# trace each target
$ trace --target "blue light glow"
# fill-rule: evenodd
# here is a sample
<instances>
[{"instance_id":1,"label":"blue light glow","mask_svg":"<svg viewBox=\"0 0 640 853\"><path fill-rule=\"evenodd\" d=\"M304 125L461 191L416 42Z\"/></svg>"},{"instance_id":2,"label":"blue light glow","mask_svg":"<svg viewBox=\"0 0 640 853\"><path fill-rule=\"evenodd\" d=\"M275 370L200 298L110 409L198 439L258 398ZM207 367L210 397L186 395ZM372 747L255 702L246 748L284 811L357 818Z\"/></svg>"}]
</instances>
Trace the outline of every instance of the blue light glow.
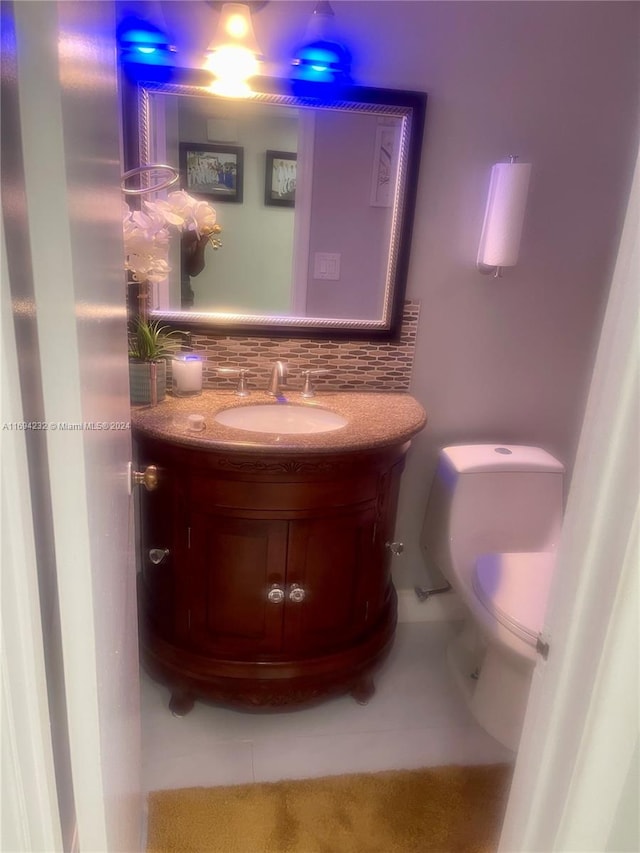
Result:
<instances>
[{"instance_id":1,"label":"blue light glow","mask_svg":"<svg viewBox=\"0 0 640 853\"><path fill-rule=\"evenodd\" d=\"M132 17L128 17L118 27L117 36L123 63L131 62L164 65L172 65L174 61L172 55L176 50L169 42L168 36L156 26L148 21Z\"/></svg>"},{"instance_id":2,"label":"blue light glow","mask_svg":"<svg viewBox=\"0 0 640 853\"><path fill-rule=\"evenodd\" d=\"M320 40L305 45L298 49L292 61L292 72L291 76L293 80L344 84L350 82L351 56L345 47L335 42Z\"/></svg>"}]
</instances>

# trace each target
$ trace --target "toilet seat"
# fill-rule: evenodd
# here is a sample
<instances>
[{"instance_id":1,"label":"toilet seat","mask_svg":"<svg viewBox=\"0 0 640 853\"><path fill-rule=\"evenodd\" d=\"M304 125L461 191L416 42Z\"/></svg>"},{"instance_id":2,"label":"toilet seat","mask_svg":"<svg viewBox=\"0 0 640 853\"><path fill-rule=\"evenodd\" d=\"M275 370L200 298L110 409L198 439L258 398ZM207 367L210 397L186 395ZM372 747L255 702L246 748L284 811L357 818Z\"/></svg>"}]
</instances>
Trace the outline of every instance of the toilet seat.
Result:
<instances>
[{"instance_id":1,"label":"toilet seat","mask_svg":"<svg viewBox=\"0 0 640 853\"><path fill-rule=\"evenodd\" d=\"M478 599L498 622L529 645L535 647L538 635L542 631L550 588L555 566L555 554L551 552L530 552L526 553L495 553L482 555L477 559L473 579L473 589Z\"/></svg>"}]
</instances>

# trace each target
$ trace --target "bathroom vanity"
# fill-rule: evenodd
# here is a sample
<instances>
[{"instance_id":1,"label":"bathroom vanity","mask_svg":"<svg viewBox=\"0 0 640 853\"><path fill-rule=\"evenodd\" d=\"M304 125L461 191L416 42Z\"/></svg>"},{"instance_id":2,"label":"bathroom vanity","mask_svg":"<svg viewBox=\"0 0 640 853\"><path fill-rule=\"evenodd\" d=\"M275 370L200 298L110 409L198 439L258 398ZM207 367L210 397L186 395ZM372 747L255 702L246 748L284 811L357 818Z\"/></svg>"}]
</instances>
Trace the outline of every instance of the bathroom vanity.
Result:
<instances>
[{"instance_id":1,"label":"bathroom vanity","mask_svg":"<svg viewBox=\"0 0 640 853\"><path fill-rule=\"evenodd\" d=\"M273 404L275 399L257 391L244 401L227 391L205 391L200 398L168 400L161 405L132 412L138 471L146 471L149 489L139 488L139 593L142 658L147 671L171 689L170 709L178 715L186 714L198 698L247 709L265 710L309 704L339 693L351 693L357 701L366 702L374 690L372 674L392 645L396 622L396 598L390 574L391 549L400 479L410 438L425 426L424 409L407 393L324 393L313 399L284 403L302 415L328 411L343 417L345 426L321 432L280 433L275 426L265 432L228 426L215 420L224 409ZM189 415L202 415L203 430L190 429Z\"/></svg>"}]
</instances>

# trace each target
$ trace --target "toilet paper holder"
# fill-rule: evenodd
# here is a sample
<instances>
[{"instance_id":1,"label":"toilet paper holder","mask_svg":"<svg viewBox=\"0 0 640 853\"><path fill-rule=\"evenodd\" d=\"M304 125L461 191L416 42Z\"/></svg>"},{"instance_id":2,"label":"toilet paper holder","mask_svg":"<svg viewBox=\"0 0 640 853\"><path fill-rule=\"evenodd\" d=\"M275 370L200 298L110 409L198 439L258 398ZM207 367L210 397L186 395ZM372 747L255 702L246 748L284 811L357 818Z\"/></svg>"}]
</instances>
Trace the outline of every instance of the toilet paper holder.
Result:
<instances>
[{"instance_id":1,"label":"toilet paper holder","mask_svg":"<svg viewBox=\"0 0 640 853\"><path fill-rule=\"evenodd\" d=\"M422 602L426 601L432 596L448 592L452 590L451 584L447 583L444 585L439 587L427 588L416 586L414 587L414 591L419 601Z\"/></svg>"},{"instance_id":2,"label":"toilet paper holder","mask_svg":"<svg viewBox=\"0 0 640 853\"><path fill-rule=\"evenodd\" d=\"M502 277L502 269L507 266L513 266L517 263L525 211L531 167L530 163L517 163L518 155L509 155L509 162L495 164L492 168L489 189L476 265L480 273L498 278Z\"/></svg>"}]
</instances>

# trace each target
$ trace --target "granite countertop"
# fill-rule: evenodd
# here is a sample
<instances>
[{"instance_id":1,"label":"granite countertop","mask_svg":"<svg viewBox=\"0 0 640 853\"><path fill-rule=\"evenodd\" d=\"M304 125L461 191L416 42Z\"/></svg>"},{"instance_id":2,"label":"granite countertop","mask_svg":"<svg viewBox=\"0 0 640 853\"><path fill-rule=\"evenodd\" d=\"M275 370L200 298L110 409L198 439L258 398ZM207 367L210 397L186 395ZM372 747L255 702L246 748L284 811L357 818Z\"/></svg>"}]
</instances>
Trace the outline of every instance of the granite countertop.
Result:
<instances>
[{"instance_id":1,"label":"granite countertop","mask_svg":"<svg viewBox=\"0 0 640 853\"><path fill-rule=\"evenodd\" d=\"M329 432L282 434L248 431L222 425L215 421L215 415L222 410L240 406L277 404L278 400L264 392L253 390L248 398L239 398L232 390L205 390L198 396L186 398L169 396L155 407L132 406L132 428L150 437L165 439L181 445L200 449L221 450L233 449L250 451L261 450L279 453L328 453L349 450L373 449L407 441L426 426L426 414L422 406L408 393L386 392L346 392L320 391L311 399L304 399L298 391L286 395L286 404L324 409L340 414L348 420L347 425ZM203 415L205 424L204 430L196 431L189 428L187 419L189 415Z\"/></svg>"}]
</instances>

